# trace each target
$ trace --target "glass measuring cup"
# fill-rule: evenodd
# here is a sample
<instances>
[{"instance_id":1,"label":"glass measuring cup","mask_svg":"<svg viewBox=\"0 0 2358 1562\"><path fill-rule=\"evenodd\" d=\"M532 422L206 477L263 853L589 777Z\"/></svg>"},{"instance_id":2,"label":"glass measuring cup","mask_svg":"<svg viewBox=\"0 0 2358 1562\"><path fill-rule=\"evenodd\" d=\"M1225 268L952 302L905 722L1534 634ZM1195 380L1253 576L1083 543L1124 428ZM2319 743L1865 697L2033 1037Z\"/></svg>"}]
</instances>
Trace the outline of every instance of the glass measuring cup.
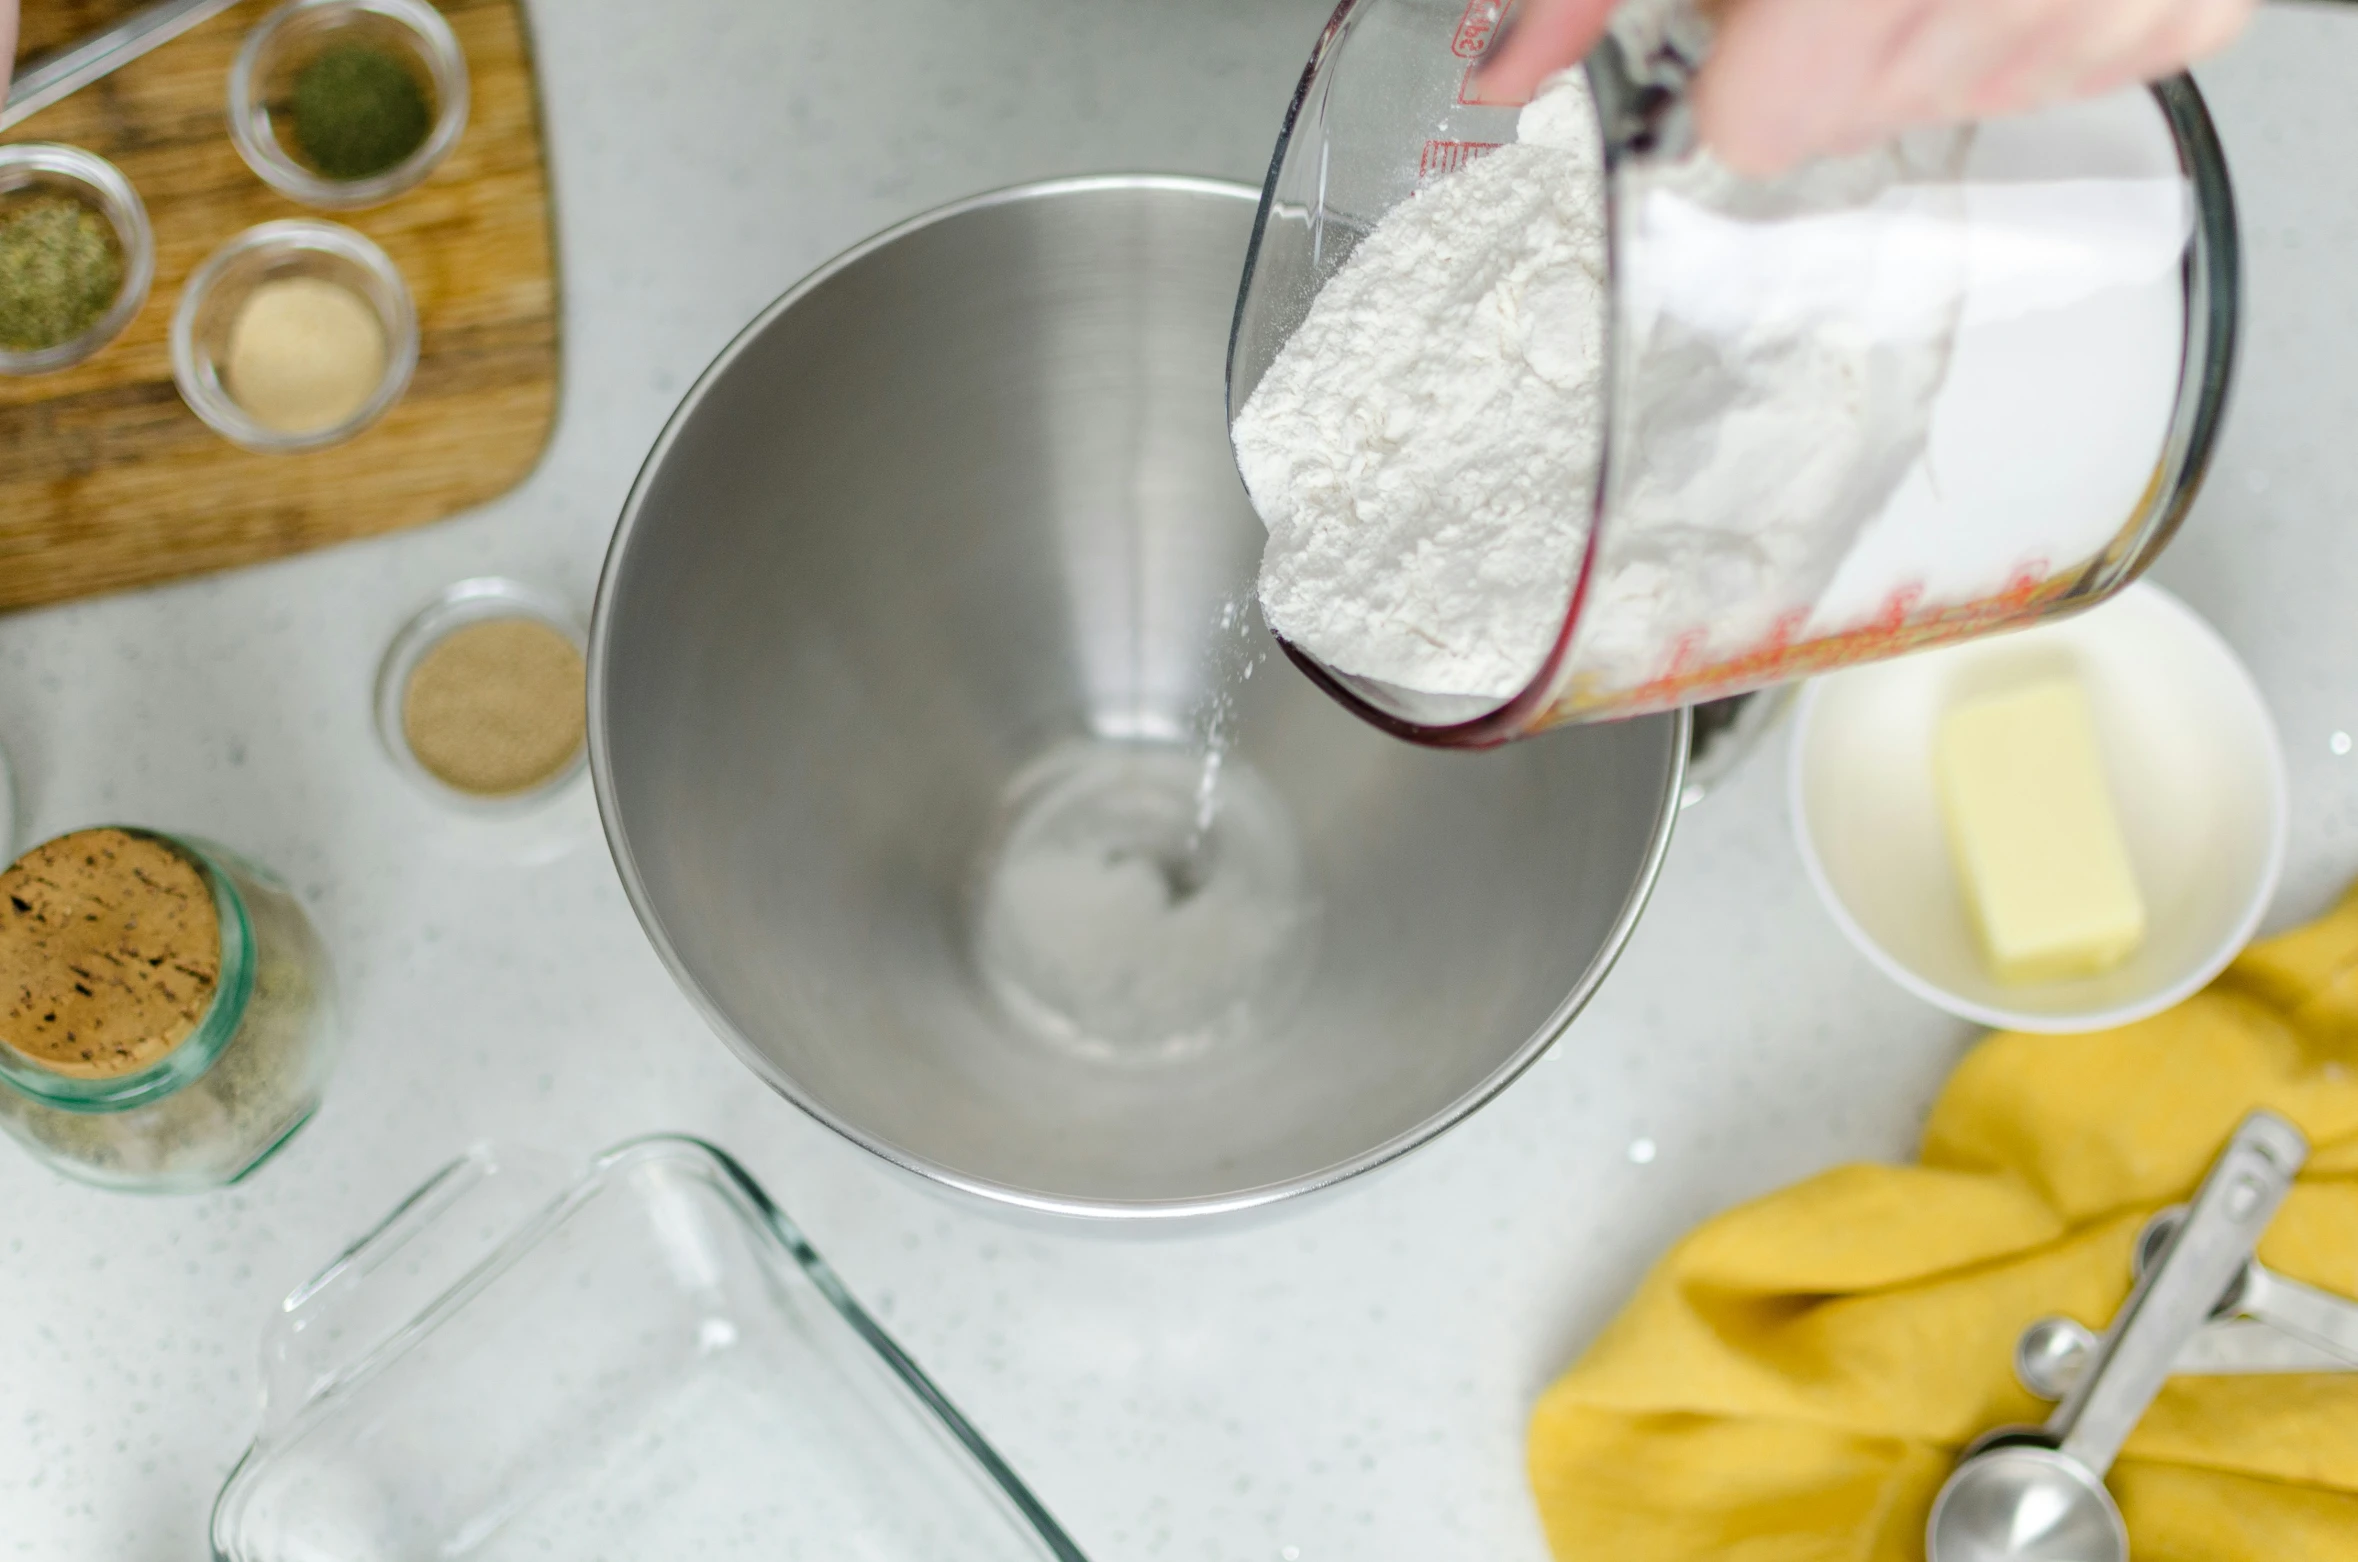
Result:
<instances>
[{"instance_id":1,"label":"glass measuring cup","mask_svg":"<svg viewBox=\"0 0 2358 1562\"><path fill-rule=\"evenodd\" d=\"M2086 608L2132 581L2167 542L2195 495L2217 432L2232 364L2238 296L2236 221L2225 166L2199 93L2184 77L2083 104L1957 130L1921 132L1769 182L1737 181L1691 147L1682 88L1708 47L1708 27L1688 8L1626 4L1584 70L1601 150L1608 233L1603 311L1604 412L1591 485L1551 495L1566 514L1554 612L1535 626L1513 687L1438 688L1331 660L1271 619L1290 655L1328 692L1387 731L1436 745L1488 744L1560 724L1670 708ZM1481 102L1472 75L1499 22L1499 0L1342 0L1313 51L1276 147L1241 288L1228 368L1232 423L1366 237L1416 195L1518 138L1519 106Z\"/></svg>"}]
</instances>

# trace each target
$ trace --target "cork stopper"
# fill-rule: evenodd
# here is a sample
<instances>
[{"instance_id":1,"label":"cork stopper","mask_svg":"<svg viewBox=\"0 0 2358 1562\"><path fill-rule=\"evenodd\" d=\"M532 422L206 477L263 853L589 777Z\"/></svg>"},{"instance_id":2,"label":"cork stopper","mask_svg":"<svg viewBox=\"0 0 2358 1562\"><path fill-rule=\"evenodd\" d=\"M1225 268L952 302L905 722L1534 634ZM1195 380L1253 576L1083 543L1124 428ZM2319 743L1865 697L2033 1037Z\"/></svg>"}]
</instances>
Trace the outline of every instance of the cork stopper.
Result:
<instances>
[{"instance_id":1,"label":"cork stopper","mask_svg":"<svg viewBox=\"0 0 2358 1562\"><path fill-rule=\"evenodd\" d=\"M74 1078L105 1079L130 1074L156 1063L197 1029L211 1004L220 976L220 926L211 891L198 867L165 843L109 827L63 835L28 852L0 876L0 1042L39 1066Z\"/></svg>"}]
</instances>

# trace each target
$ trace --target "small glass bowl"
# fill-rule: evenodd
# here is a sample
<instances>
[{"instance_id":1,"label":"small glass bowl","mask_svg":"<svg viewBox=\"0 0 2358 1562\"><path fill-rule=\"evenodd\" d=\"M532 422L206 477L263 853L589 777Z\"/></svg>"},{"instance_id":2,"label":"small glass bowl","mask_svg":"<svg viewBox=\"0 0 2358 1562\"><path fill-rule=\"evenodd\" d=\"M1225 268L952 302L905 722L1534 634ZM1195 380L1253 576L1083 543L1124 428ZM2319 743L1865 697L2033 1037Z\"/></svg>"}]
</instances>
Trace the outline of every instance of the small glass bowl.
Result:
<instances>
[{"instance_id":1,"label":"small glass bowl","mask_svg":"<svg viewBox=\"0 0 2358 1562\"><path fill-rule=\"evenodd\" d=\"M27 190L52 189L84 202L109 222L121 253L123 273L118 295L109 309L83 333L50 347L28 351L0 350L0 375L22 376L54 371L85 360L115 338L139 312L149 292L155 265L154 239L144 205L127 179L112 163L80 148L55 143L26 143L0 147L0 200Z\"/></svg>"},{"instance_id":2,"label":"small glass bowl","mask_svg":"<svg viewBox=\"0 0 2358 1562\"><path fill-rule=\"evenodd\" d=\"M404 393L419 358L419 332L414 306L399 271L377 245L352 229L315 220L291 219L262 224L242 232L207 259L185 285L172 323L171 348L174 376L184 401L208 426L240 446L261 452L291 452L319 448L348 439L380 418ZM384 334L387 360L377 390L347 419L323 428L293 432L274 429L251 417L227 390L221 368L233 326L244 303L261 284L289 276L318 277L348 287L374 309Z\"/></svg>"},{"instance_id":3,"label":"small glass bowl","mask_svg":"<svg viewBox=\"0 0 2358 1562\"><path fill-rule=\"evenodd\" d=\"M507 815L535 808L572 789L587 771L587 737L566 764L537 785L511 794L481 794L454 787L433 773L411 750L403 711L409 681L420 660L450 633L472 623L513 619L531 620L555 629L587 657L587 627L562 598L529 583L502 577L477 577L456 582L417 612L393 639L379 667L374 700L378 737L397 768L438 801L476 815Z\"/></svg>"},{"instance_id":4,"label":"small glass bowl","mask_svg":"<svg viewBox=\"0 0 2358 1562\"><path fill-rule=\"evenodd\" d=\"M420 0L290 0L251 29L234 63L228 85L228 118L232 140L249 167L270 186L300 203L326 209L355 209L383 203L420 183L456 146L468 118L470 90L465 54L442 14ZM277 134L295 73L333 42L371 42L407 58L427 91L434 119L426 139L409 158L380 174L357 180L337 180L312 169Z\"/></svg>"}]
</instances>

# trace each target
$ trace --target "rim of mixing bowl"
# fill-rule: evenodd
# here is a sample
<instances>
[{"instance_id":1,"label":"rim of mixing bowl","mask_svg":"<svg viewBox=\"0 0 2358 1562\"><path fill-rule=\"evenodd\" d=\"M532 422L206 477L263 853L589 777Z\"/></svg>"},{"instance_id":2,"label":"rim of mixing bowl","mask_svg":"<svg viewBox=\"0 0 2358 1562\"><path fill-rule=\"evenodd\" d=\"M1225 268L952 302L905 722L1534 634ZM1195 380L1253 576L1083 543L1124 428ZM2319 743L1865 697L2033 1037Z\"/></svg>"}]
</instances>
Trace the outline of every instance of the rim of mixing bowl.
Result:
<instances>
[{"instance_id":1,"label":"rim of mixing bowl","mask_svg":"<svg viewBox=\"0 0 2358 1562\"><path fill-rule=\"evenodd\" d=\"M2242 277L2238 225L2228 166L2205 102L2191 77L2183 73L2148 84L2193 192L2193 222L2182 267L2186 300L2186 330L2175 402L2142 514L2131 517L2067 593L2057 611L2076 611L2098 604L2141 576L2174 535L2202 486L2223 419L2238 346ZM1604 527L1603 498L1610 476L1612 406L1604 412L1604 445L1588 532L1571 583L1563 622L1543 660L1523 687L1494 708L1461 720L1421 721L1375 700L1355 677L1334 672L1283 636L1273 636L1290 660L1321 690L1359 718L1396 737L1437 748L1489 747L1545 729L1565 660L1569 655ZM1228 362L1228 417L1234 426L1237 366L1252 288L1289 151L1320 77L1362 11L1384 0L1338 0L1310 54L1285 113L1260 193L1232 322ZM1618 203L1607 200L1607 277L1609 296L1619 293ZM1611 363L1617 311L1606 310L1606 361ZM1795 667L1780 676L1794 680L1832 668ZM1745 692L1731 687L1712 697Z\"/></svg>"},{"instance_id":2,"label":"rim of mixing bowl","mask_svg":"<svg viewBox=\"0 0 2358 1562\"><path fill-rule=\"evenodd\" d=\"M589 764L603 832L640 926L681 991L738 1058L774 1090L835 1133L921 1180L1015 1211L1114 1223L1179 1221L1265 1208L1326 1189L1387 1164L1450 1129L1491 1101L1555 1044L1616 964L1649 900L1678 820L1691 738L1691 715L1683 708L1674 712L1667 773L1644 859L1606 937L1578 979L1535 1031L1474 1087L1407 1130L1345 1160L1299 1177L1214 1196L1150 1201L1061 1197L965 1174L867 1133L813 1099L747 1040L704 992L665 932L648 899L645 879L622 827L613 785L605 700L613 602L619 573L631 550L650 481L711 389L773 322L839 274L904 237L947 220L996 206L1102 192L1161 191L1251 202L1260 198L1249 185L1184 175L1108 174L1047 180L1001 188L952 202L893 225L822 263L755 315L707 365L673 411L634 478L603 563L592 616L587 675Z\"/></svg>"}]
</instances>

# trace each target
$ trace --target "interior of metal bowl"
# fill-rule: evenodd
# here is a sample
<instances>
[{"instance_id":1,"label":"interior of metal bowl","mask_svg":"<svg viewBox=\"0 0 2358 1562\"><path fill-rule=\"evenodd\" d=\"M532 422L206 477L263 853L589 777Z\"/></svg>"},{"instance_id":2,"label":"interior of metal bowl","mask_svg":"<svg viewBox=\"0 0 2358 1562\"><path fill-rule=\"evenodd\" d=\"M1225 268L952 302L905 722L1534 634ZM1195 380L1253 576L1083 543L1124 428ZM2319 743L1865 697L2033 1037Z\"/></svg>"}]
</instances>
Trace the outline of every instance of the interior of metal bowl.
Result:
<instances>
[{"instance_id":1,"label":"interior of metal bowl","mask_svg":"<svg viewBox=\"0 0 2358 1562\"><path fill-rule=\"evenodd\" d=\"M619 527L601 590L591 654L592 757L608 832L629 891L660 952L724 1035L768 1082L856 1141L935 1180L1033 1208L1093 1214L1176 1214L1249 1205L1329 1183L1415 1145L1477 1106L1554 1039L1619 951L1667 844L1685 744L1682 715L1565 731L1485 753L1427 751L1384 736L1339 709L1277 655L1251 604L1262 531L1235 474L1224 425L1223 366L1254 192L1200 181L1130 178L1039 185L967 202L896 229L823 269L756 320L690 394L649 460Z\"/></svg>"}]
</instances>

